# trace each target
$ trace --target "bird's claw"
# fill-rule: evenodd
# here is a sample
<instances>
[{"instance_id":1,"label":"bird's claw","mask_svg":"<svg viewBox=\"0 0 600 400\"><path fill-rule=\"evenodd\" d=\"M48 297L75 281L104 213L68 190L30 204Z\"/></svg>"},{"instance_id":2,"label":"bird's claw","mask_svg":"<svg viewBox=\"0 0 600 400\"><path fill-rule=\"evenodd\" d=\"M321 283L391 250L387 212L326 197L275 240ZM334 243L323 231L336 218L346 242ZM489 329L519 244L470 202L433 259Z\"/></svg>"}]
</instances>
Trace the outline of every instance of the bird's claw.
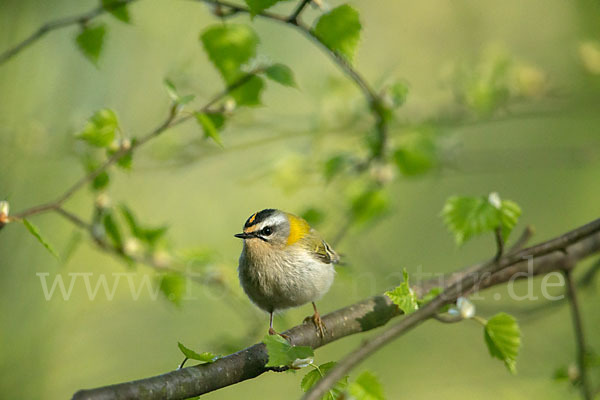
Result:
<instances>
[{"instance_id":1,"label":"bird's claw","mask_svg":"<svg viewBox=\"0 0 600 400\"><path fill-rule=\"evenodd\" d=\"M315 312L315 314L311 316L309 316L304 319L304 323L312 322L315 326L317 333L318 336L323 340L327 331L326 327L320 316L319 312Z\"/></svg>"},{"instance_id":2,"label":"bird's claw","mask_svg":"<svg viewBox=\"0 0 600 400\"><path fill-rule=\"evenodd\" d=\"M273 328L269 328L269 332L268 330L269 335L278 335L287 340L291 342L291 338L289 336L282 333L276 332Z\"/></svg>"}]
</instances>

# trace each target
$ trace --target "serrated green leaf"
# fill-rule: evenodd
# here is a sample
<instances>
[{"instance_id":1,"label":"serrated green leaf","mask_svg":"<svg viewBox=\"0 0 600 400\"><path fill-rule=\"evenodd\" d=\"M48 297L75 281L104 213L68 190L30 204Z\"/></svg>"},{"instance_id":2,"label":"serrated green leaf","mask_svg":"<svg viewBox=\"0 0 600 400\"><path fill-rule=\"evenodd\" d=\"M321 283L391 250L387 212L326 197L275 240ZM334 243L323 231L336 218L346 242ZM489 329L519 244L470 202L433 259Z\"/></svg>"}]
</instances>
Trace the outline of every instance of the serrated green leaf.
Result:
<instances>
[{"instance_id":1,"label":"serrated green leaf","mask_svg":"<svg viewBox=\"0 0 600 400\"><path fill-rule=\"evenodd\" d=\"M177 306L180 306L182 299L185 294L187 289L186 285L187 285L185 277L179 274L175 273L163 274L160 278L159 288L161 292L171 302Z\"/></svg>"},{"instance_id":2,"label":"serrated green leaf","mask_svg":"<svg viewBox=\"0 0 600 400\"><path fill-rule=\"evenodd\" d=\"M384 400L385 398L383 391L383 388L377 377L369 371L364 371L356 380L349 385L349 392L355 400Z\"/></svg>"},{"instance_id":3,"label":"serrated green leaf","mask_svg":"<svg viewBox=\"0 0 600 400\"><path fill-rule=\"evenodd\" d=\"M520 207L515 203L509 200L502 200L498 208L485 197L465 197L453 196L448 199L442 211L442 215L445 223L449 230L454 234L457 244L461 245L472 237L485 232L493 232L497 227L501 227L503 239L506 240L516 224L521 213Z\"/></svg>"},{"instance_id":4,"label":"serrated green leaf","mask_svg":"<svg viewBox=\"0 0 600 400\"><path fill-rule=\"evenodd\" d=\"M259 41L258 37L252 29L248 25L230 24L225 25L219 24L206 29L201 36L201 40L209 58L221 74L227 84L231 84L242 75L241 66L247 62L256 55L256 48Z\"/></svg>"},{"instance_id":5,"label":"serrated green leaf","mask_svg":"<svg viewBox=\"0 0 600 400\"><path fill-rule=\"evenodd\" d=\"M404 282L391 291L386 291L385 294L387 296L391 299L393 303L397 305L405 314L409 314L415 311L419 308L417 297L413 290L410 288L409 281L409 277L405 268L403 274Z\"/></svg>"},{"instance_id":6,"label":"serrated green leaf","mask_svg":"<svg viewBox=\"0 0 600 400\"><path fill-rule=\"evenodd\" d=\"M244 0L250 10L251 18L261 13L265 10L282 1L289 1L287 0Z\"/></svg>"},{"instance_id":7,"label":"serrated green leaf","mask_svg":"<svg viewBox=\"0 0 600 400\"><path fill-rule=\"evenodd\" d=\"M368 189L352 199L351 208L351 214L354 222L358 224L364 224L382 216L388 210L389 202L386 193L380 189Z\"/></svg>"},{"instance_id":8,"label":"serrated green leaf","mask_svg":"<svg viewBox=\"0 0 600 400\"><path fill-rule=\"evenodd\" d=\"M182 343L178 342L178 346L181 352L189 359L195 360L207 363L212 363L222 357L209 352L198 353L186 347Z\"/></svg>"},{"instance_id":9,"label":"serrated green leaf","mask_svg":"<svg viewBox=\"0 0 600 400\"><path fill-rule=\"evenodd\" d=\"M123 0L101 0L102 7L108 12L116 18L121 21L126 23L130 23L130 17L127 6L127 3L123 2Z\"/></svg>"},{"instance_id":10,"label":"serrated green leaf","mask_svg":"<svg viewBox=\"0 0 600 400\"><path fill-rule=\"evenodd\" d=\"M113 212L107 212L102 219L103 225L108 236L112 241L114 246L118 249L123 249L123 239L121 234L120 229L112 213Z\"/></svg>"},{"instance_id":11,"label":"serrated green leaf","mask_svg":"<svg viewBox=\"0 0 600 400\"><path fill-rule=\"evenodd\" d=\"M429 171L436 166L438 161L437 148L434 135L430 132L426 130L415 130L417 131L405 133L400 139L399 144L394 154L394 160L401 173L406 176L414 176L423 174Z\"/></svg>"},{"instance_id":12,"label":"serrated green leaf","mask_svg":"<svg viewBox=\"0 0 600 400\"><path fill-rule=\"evenodd\" d=\"M223 147L219 132L219 128L223 126L224 122L224 116L221 114L216 114L196 113L195 116L197 121L201 126L206 137L209 137L215 141L219 146Z\"/></svg>"},{"instance_id":13,"label":"serrated green leaf","mask_svg":"<svg viewBox=\"0 0 600 400\"><path fill-rule=\"evenodd\" d=\"M419 306L424 305L428 303L441 294L443 290L441 287L435 287L431 289L422 297L422 298L417 301L419 305Z\"/></svg>"},{"instance_id":14,"label":"serrated green leaf","mask_svg":"<svg viewBox=\"0 0 600 400\"><path fill-rule=\"evenodd\" d=\"M119 122L116 114L113 110L107 109L101 109L95 113L88 121L85 127L77 136L77 138L85 141L89 144L96 147L107 147L114 141L116 133L119 128Z\"/></svg>"},{"instance_id":15,"label":"serrated green leaf","mask_svg":"<svg viewBox=\"0 0 600 400\"><path fill-rule=\"evenodd\" d=\"M348 5L344 4L323 15L319 18L313 31L317 38L330 49L340 54L350 61L353 59L356 47L360 39L361 25L359 19L359 14L355 9Z\"/></svg>"},{"instance_id":16,"label":"serrated green leaf","mask_svg":"<svg viewBox=\"0 0 600 400\"><path fill-rule=\"evenodd\" d=\"M519 327L515 318L508 314L504 313L498 313L486 323L484 330L484 338L489 351L490 355L503 361L510 372L515 373L516 360L521 342L521 335Z\"/></svg>"},{"instance_id":17,"label":"serrated green leaf","mask_svg":"<svg viewBox=\"0 0 600 400\"><path fill-rule=\"evenodd\" d=\"M266 346L269 358L266 367L289 366L297 359L305 359L314 356L312 348L305 346L293 346L285 339L278 335L268 335L264 337L263 342Z\"/></svg>"},{"instance_id":18,"label":"serrated green leaf","mask_svg":"<svg viewBox=\"0 0 600 400\"><path fill-rule=\"evenodd\" d=\"M59 259L58 253L53 248L41 235L38 228L26 219L22 219L22 221L24 225L27 229L44 247L47 250L57 259Z\"/></svg>"},{"instance_id":19,"label":"serrated green leaf","mask_svg":"<svg viewBox=\"0 0 600 400\"><path fill-rule=\"evenodd\" d=\"M92 26L87 26L77 35L76 40L78 47L86 58L87 58L95 65L97 65L103 46L106 29L104 23Z\"/></svg>"},{"instance_id":20,"label":"serrated green leaf","mask_svg":"<svg viewBox=\"0 0 600 400\"><path fill-rule=\"evenodd\" d=\"M230 94L235 100L237 105L244 106L257 106L262 104L261 98L261 94L264 87L264 83L263 79L257 76L252 76L249 80L239 87L231 91Z\"/></svg>"},{"instance_id":21,"label":"serrated green leaf","mask_svg":"<svg viewBox=\"0 0 600 400\"><path fill-rule=\"evenodd\" d=\"M268 78L282 85L290 87L297 87L292 70L287 66L283 64L275 64L265 69L265 73Z\"/></svg>"},{"instance_id":22,"label":"serrated green leaf","mask_svg":"<svg viewBox=\"0 0 600 400\"><path fill-rule=\"evenodd\" d=\"M324 364L323 364L309 372L304 376L301 382L301 387L304 392L307 392L333 368L338 363L334 362L329 362ZM345 376L330 389L327 394L322 397L322 400L337 400L341 397L348 384L348 376Z\"/></svg>"}]
</instances>

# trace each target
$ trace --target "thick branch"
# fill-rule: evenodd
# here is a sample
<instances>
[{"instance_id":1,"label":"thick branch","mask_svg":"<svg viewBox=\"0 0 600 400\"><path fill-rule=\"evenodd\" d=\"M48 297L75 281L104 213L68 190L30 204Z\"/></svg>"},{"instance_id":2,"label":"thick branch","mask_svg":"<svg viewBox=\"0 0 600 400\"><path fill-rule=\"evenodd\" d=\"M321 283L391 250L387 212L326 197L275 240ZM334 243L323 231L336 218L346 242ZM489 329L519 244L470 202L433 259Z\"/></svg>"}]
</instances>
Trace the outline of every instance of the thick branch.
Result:
<instances>
[{"instance_id":1,"label":"thick branch","mask_svg":"<svg viewBox=\"0 0 600 400\"><path fill-rule=\"evenodd\" d=\"M590 223L556 238L529 248L494 259L483 264L476 270L468 269L470 272L460 278L449 286L437 297L420 309L408 316L379 335L365 342L358 348L351 352L343 359L321 380L302 398L306 400L319 400L326 391L358 364L379 349L436 314L437 310L444 305L455 302L457 298L470 292L485 287L485 282L494 282L494 275L500 275L509 280L512 276L498 274L510 267L522 263L532 262L535 258L539 259L555 252L559 252L562 264L557 264L557 269L564 269L564 266L574 263L578 258L566 258L567 253L572 250L569 246L593 234L597 245L598 242L597 234L600 230L600 218Z\"/></svg>"},{"instance_id":2,"label":"thick branch","mask_svg":"<svg viewBox=\"0 0 600 400\"><path fill-rule=\"evenodd\" d=\"M55 20L47 23L39 27L38 29L25 39L13 47L0 54L0 66L26 48L42 38L49 32L74 25L85 24L108 11L107 8L117 9L137 0L121 0L121 1L113 3L106 7L101 6L87 12L80 14Z\"/></svg>"},{"instance_id":3,"label":"thick branch","mask_svg":"<svg viewBox=\"0 0 600 400\"><path fill-rule=\"evenodd\" d=\"M186 368L150 378L95 389L78 391L72 399L182 399L199 395L225 387L258 376L266 371L267 354L263 344L260 343L241 351L223 358L211 364L204 364ZM501 270L490 275L488 279L481 280L481 275L475 272L472 266L449 276L446 285L452 287L468 278L477 283L480 290L507 282L517 272L527 272L529 259L533 256L533 275L564 269L566 254L558 249L567 249L569 259L575 262L600 251L600 219L557 238L520 251L514 256L510 254L504 256L500 261ZM328 333L324 339L319 338L312 324L299 325L285 332L295 345L306 345L316 348L350 335L380 327L401 313L387 296L379 295L349 306L326 315L322 317L328 329ZM439 306L425 307L407 317L393 328L404 332L425 320L420 312L435 312ZM425 293L430 287L439 286L439 279L432 279L415 288L418 293ZM441 302L450 302L450 298L441 300ZM465 286L458 294L469 289ZM440 302L439 298L430 303Z\"/></svg>"}]
</instances>

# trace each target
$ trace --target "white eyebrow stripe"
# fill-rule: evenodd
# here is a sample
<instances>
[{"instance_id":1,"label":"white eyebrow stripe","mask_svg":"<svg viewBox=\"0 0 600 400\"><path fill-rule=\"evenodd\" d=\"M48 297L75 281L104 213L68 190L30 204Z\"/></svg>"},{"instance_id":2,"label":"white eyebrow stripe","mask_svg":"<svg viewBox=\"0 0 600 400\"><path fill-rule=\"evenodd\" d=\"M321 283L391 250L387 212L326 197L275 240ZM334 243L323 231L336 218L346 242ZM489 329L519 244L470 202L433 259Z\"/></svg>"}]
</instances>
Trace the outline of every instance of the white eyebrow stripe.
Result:
<instances>
[{"instance_id":1,"label":"white eyebrow stripe","mask_svg":"<svg viewBox=\"0 0 600 400\"><path fill-rule=\"evenodd\" d=\"M269 217L260 223L258 229L262 229L267 226L280 225L278 224L284 223L286 218L285 215L281 214L276 214Z\"/></svg>"}]
</instances>

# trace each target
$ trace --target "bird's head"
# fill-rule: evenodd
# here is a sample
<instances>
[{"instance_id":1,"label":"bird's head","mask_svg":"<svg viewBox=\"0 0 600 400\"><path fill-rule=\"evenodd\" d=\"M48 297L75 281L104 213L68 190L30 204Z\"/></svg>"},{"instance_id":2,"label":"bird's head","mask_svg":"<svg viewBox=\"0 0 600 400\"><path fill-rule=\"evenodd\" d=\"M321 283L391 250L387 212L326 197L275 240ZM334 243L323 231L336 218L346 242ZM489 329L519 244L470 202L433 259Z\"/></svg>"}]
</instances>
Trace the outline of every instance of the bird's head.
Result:
<instances>
[{"instance_id":1,"label":"bird's head","mask_svg":"<svg viewBox=\"0 0 600 400\"><path fill-rule=\"evenodd\" d=\"M283 248L294 244L307 235L311 229L308 223L303 219L294 215L275 209L265 209L250 216L246 222L243 229L243 233L236 234L235 237L243 239L248 246L271 246L277 248Z\"/></svg>"}]
</instances>

